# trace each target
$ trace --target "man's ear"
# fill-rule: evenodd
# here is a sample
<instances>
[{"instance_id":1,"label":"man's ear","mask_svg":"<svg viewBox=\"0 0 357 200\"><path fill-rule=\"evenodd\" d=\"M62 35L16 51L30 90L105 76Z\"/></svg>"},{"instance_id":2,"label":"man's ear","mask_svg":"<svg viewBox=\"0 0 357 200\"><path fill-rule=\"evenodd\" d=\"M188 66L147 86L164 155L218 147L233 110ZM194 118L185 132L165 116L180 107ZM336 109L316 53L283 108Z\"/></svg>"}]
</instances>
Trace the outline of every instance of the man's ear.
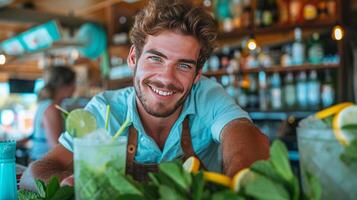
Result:
<instances>
[{"instance_id":1,"label":"man's ear","mask_svg":"<svg viewBox=\"0 0 357 200\"><path fill-rule=\"evenodd\" d=\"M133 70L135 69L136 63L136 47L135 49L134 45L132 45L129 52L127 59L127 63L129 67Z\"/></svg>"},{"instance_id":2,"label":"man's ear","mask_svg":"<svg viewBox=\"0 0 357 200\"><path fill-rule=\"evenodd\" d=\"M202 69L200 69L197 73L197 74L195 78L194 83L196 83L200 78L202 74Z\"/></svg>"}]
</instances>

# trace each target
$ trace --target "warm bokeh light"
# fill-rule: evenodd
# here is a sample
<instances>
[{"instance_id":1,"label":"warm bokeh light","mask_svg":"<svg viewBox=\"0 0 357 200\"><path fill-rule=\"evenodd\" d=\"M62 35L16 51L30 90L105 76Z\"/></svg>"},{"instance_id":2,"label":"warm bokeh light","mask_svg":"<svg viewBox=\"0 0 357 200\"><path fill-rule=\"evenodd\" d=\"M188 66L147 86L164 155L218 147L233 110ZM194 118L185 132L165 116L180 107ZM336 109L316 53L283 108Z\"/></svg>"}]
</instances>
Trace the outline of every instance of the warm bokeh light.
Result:
<instances>
[{"instance_id":1,"label":"warm bokeh light","mask_svg":"<svg viewBox=\"0 0 357 200\"><path fill-rule=\"evenodd\" d=\"M249 38L247 45L248 49L252 51L256 49L257 45L255 39L251 38L250 40Z\"/></svg>"},{"instance_id":2,"label":"warm bokeh light","mask_svg":"<svg viewBox=\"0 0 357 200\"><path fill-rule=\"evenodd\" d=\"M344 30L341 26L337 25L333 28L332 35L333 39L336 40L342 40L344 36Z\"/></svg>"},{"instance_id":3,"label":"warm bokeh light","mask_svg":"<svg viewBox=\"0 0 357 200\"><path fill-rule=\"evenodd\" d=\"M6 62L6 58L4 54L0 54L0 65L4 65Z\"/></svg>"}]
</instances>

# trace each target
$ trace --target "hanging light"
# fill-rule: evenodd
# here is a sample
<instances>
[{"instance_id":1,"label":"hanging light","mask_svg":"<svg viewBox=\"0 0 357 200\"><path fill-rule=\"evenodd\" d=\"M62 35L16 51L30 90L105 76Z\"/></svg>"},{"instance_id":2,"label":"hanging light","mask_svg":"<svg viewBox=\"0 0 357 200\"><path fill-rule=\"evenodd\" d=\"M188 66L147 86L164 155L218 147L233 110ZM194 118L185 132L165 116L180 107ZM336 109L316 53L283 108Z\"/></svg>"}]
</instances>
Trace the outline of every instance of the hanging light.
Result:
<instances>
[{"instance_id":1,"label":"hanging light","mask_svg":"<svg viewBox=\"0 0 357 200\"><path fill-rule=\"evenodd\" d=\"M6 62L6 58L4 54L0 54L0 65L4 65Z\"/></svg>"},{"instance_id":2,"label":"hanging light","mask_svg":"<svg viewBox=\"0 0 357 200\"><path fill-rule=\"evenodd\" d=\"M343 39L344 35L344 31L343 27L339 25L335 25L333 28L332 33L332 37L334 40L338 40L338 41Z\"/></svg>"},{"instance_id":3,"label":"hanging light","mask_svg":"<svg viewBox=\"0 0 357 200\"><path fill-rule=\"evenodd\" d=\"M247 45L248 49L251 51L255 50L257 48L256 39L255 41L254 37L252 37L248 40Z\"/></svg>"}]
</instances>

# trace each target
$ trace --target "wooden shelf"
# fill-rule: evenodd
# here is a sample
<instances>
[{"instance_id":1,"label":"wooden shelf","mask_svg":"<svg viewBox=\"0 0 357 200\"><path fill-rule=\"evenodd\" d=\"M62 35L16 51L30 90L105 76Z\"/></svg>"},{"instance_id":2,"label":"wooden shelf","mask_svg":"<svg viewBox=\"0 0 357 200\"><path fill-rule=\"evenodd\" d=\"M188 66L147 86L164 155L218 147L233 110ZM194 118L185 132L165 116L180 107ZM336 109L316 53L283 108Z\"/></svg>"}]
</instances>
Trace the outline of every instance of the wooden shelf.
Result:
<instances>
[{"instance_id":1,"label":"wooden shelf","mask_svg":"<svg viewBox=\"0 0 357 200\"><path fill-rule=\"evenodd\" d=\"M267 73L272 73L279 72L277 73L295 72L300 71L317 70L336 69L340 67L340 65L338 64L321 64L317 65L311 64L303 64L305 65L292 66L284 67L280 66L276 66L268 68L261 68L243 69L239 70L241 71L228 72L225 70L210 71L202 73L204 74L204 75L209 77L214 76L223 76L232 74L243 73L258 73L262 71L266 72Z\"/></svg>"},{"instance_id":2,"label":"wooden shelf","mask_svg":"<svg viewBox=\"0 0 357 200\"><path fill-rule=\"evenodd\" d=\"M262 35L275 34L285 32L289 32L294 30L294 28L299 27L303 29L324 29L331 28L336 24L336 20L328 18L329 19L319 19L311 21L307 21L302 23L286 24L278 24L267 27L261 28L260 27L256 28L255 27L251 28L242 28L236 29L231 32L223 33L219 34L218 39L221 40L231 39L232 38L237 39L245 36L249 36L252 34L256 37Z\"/></svg>"},{"instance_id":3,"label":"wooden shelf","mask_svg":"<svg viewBox=\"0 0 357 200\"><path fill-rule=\"evenodd\" d=\"M293 117L299 119L305 118L315 113L317 111L251 111L247 110L247 111L250 116L252 120L285 120L292 116Z\"/></svg>"}]
</instances>

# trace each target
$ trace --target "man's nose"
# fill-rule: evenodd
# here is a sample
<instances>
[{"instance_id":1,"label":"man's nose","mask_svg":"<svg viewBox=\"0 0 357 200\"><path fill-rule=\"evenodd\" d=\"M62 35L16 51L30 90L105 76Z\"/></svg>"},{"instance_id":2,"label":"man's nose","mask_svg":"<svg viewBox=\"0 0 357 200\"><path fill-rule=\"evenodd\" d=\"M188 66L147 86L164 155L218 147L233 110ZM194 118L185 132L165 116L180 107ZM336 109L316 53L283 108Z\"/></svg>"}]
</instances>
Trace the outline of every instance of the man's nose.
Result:
<instances>
[{"instance_id":1,"label":"man's nose","mask_svg":"<svg viewBox=\"0 0 357 200\"><path fill-rule=\"evenodd\" d=\"M161 74L162 74L162 78L167 81L171 82L175 80L176 80L176 68L174 64L166 64L164 69L163 70Z\"/></svg>"}]
</instances>

